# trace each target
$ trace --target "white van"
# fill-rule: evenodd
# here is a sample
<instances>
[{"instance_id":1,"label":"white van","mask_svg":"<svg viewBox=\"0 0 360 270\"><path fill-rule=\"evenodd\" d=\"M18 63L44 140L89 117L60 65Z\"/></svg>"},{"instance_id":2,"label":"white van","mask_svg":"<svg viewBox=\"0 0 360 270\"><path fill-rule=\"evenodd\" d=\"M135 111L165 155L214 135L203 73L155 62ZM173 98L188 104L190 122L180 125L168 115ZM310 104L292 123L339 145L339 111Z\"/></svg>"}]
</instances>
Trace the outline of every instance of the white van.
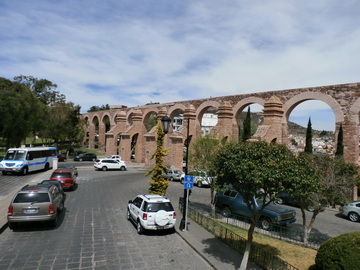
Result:
<instances>
[{"instance_id":1,"label":"white van","mask_svg":"<svg viewBox=\"0 0 360 270\"><path fill-rule=\"evenodd\" d=\"M9 172L18 173L25 175L29 172L40 170L47 170L53 167L53 160L57 158L57 147L26 147L24 148L9 148L3 159L0 163L0 171L2 171L2 174L5 175Z\"/></svg>"}]
</instances>

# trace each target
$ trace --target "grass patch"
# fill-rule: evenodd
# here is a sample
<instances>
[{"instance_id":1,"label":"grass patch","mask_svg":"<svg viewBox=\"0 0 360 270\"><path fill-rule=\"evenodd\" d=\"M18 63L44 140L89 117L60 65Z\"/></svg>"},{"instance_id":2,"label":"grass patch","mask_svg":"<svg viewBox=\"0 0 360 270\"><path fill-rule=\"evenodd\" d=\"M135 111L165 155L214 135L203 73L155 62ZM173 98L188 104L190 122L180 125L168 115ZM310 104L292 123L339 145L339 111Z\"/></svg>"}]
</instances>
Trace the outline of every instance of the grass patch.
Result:
<instances>
[{"instance_id":1,"label":"grass patch","mask_svg":"<svg viewBox=\"0 0 360 270\"><path fill-rule=\"evenodd\" d=\"M315 264L315 259L317 251L312 249L293 244L270 237L258 233L254 233L254 243L261 245L266 251L272 254L277 256L288 263L296 267L301 270L307 270ZM222 223L222 225L237 234L246 239L247 239L247 230L242 229L234 226Z\"/></svg>"}]
</instances>

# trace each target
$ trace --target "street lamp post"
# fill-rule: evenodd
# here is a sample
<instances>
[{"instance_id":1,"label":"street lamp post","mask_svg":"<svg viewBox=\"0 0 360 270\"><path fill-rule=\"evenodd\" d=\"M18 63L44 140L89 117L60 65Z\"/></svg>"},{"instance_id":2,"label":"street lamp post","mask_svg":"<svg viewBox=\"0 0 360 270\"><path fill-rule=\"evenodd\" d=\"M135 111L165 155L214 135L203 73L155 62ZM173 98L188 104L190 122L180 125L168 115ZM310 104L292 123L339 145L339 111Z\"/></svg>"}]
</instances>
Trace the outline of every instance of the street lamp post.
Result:
<instances>
[{"instance_id":1,"label":"street lamp post","mask_svg":"<svg viewBox=\"0 0 360 270\"><path fill-rule=\"evenodd\" d=\"M171 118L166 115L164 116L163 116L161 120L162 124L162 127L165 134L167 134L168 133L171 121Z\"/></svg>"},{"instance_id":2,"label":"street lamp post","mask_svg":"<svg viewBox=\"0 0 360 270\"><path fill-rule=\"evenodd\" d=\"M187 214L188 194L188 189L185 189L184 187L183 204L183 216L180 223L179 229L183 231L187 231ZM188 118L187 121L187 131L185 147L186 151L185 160L185 167L184 172L186 177L188 174L188 158L189 146L191 138L191 137L189 134L189 128L190 118Z\"/></svg>"}]
</instances>

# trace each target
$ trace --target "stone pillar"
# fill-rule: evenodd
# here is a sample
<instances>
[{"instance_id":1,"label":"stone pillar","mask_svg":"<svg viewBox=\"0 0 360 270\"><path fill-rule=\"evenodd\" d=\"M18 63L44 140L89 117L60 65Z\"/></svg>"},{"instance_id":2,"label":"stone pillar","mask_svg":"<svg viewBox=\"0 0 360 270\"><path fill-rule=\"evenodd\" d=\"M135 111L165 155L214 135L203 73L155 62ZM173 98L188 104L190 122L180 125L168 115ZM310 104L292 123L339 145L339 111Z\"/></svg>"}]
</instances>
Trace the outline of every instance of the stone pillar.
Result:
<instances>
[{"instance_id":1,"label":"stone pillar","mask_svg":"<svg viewBox=\"0 0 360 270\"><path fill-rule=\"evenodd\" d=\"M216 126L217 130L217 137L220 138L228 137L229 136L234 137L236 130L236 128L234 132L233 120L233 116L234 116L232 108L232 106L229 101L225 101L219 106L218 111L218 122Z\"/></svg>"}]
</instances>

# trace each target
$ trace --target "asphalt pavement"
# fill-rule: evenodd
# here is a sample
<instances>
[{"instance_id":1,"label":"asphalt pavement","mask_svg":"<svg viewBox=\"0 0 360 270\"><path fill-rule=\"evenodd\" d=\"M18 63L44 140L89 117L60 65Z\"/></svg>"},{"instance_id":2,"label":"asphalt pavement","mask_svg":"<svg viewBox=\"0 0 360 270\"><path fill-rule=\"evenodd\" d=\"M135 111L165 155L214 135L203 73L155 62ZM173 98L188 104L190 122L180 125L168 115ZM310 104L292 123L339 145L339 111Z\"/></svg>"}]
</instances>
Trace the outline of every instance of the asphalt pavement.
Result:
<instances>
[{"instance_id":1,"label":"asphalt pavement","mask_svg":"<svg viewBox=\"0 0 360 270\"><path fill-rule=\"evenodd\" d=\"M189 218L190 225L187 231L182 231L176 228L176 233L180 236L179 241L183 241L193 249L203 260L207 262L209 269L229 270L238 269L240 265L242 257L240 254L217 238ZM26 183L22 182L15 185L11 188L7 187L7 194L0 194L0 234L7 229L7 209L10 201L20 188L27 184L36 184L38 181L34 179L48 179L53 171L49 170L50 171L41 172L34 174ZM131 164L128 166L132 169L142 169L142 164ZM261 268L250 262L247 269L261 269ZM197 265L193 265L186 269L199 269ZM173 207L177 208L178 206L175 202ZM176 209L177 213L180 213L179 209ZM0 182L0 187L4 183ZM7 185L11 185L11 183L6 183ZM80 171L83 167L79 167Z\"/></svg>"}]
</instances>

